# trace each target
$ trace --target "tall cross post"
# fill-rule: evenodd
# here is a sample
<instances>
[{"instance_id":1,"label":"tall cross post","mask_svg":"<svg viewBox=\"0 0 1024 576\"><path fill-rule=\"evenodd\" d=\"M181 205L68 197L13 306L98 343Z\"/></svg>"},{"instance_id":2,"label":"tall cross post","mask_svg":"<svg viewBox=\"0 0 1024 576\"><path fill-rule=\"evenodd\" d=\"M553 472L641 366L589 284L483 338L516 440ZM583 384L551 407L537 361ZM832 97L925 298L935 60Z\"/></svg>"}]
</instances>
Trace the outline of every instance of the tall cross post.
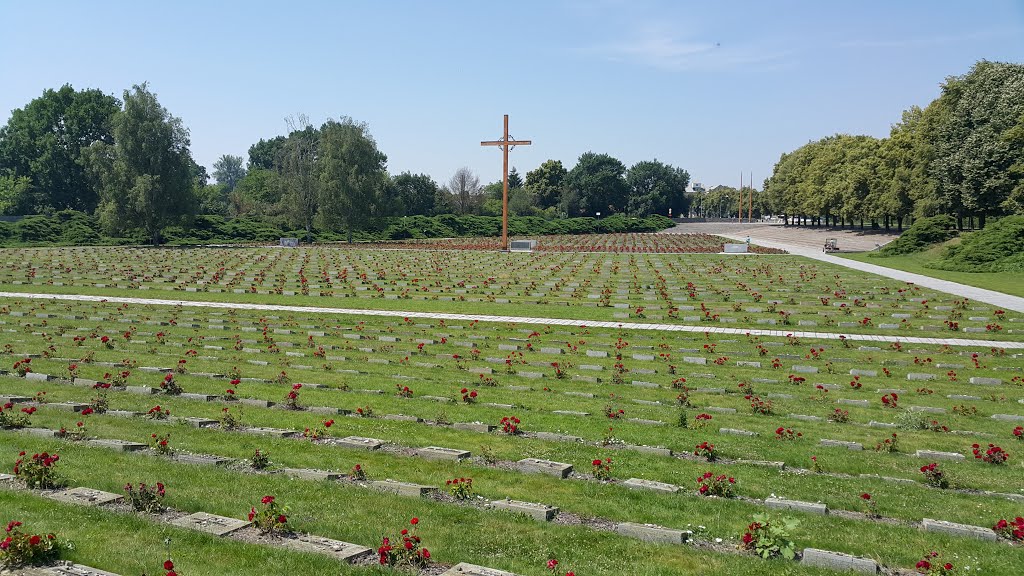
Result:
<instances>
[{"instance_id":1,"label":"tall cross post","mask_svg":"<svg viewBox=\"0 0 1024 576\"><path fill-rule=\"evenodd\" d=\"M529 145L533 143L529 140L515 140L510 138L508 128L508 114L504 114L504 131L502 140L490 141L482 141L480 146L497 146L501 148L503 152L503 183L502 206L502 249L507 251L508 247L508 156L510 148L519 145Z\"/></svg>"}]
</instances>

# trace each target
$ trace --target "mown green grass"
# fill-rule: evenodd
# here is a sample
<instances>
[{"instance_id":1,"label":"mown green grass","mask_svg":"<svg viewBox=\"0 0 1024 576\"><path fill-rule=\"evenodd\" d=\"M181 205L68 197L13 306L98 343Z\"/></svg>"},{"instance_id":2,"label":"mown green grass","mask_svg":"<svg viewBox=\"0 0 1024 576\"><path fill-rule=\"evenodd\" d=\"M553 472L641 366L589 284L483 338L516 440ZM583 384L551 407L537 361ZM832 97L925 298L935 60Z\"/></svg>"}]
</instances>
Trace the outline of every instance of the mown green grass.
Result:
<instances>
[{"instance_id":1,"label":"mown green grass","mask_svg":"<svg viewBox=\"0 0 1024 576\"><path fill-rule=\"evenodd\" d=\"M845 258L936 278L1000 292L1017 296L1024 297L1024 272L980 272L974 273L942 270L926 267L929 263L938 261L946 245L960 241L955 239L918 253L900 256L878 257L871 253L843 253L838 255Z\"/></svg>"}]
</instances>

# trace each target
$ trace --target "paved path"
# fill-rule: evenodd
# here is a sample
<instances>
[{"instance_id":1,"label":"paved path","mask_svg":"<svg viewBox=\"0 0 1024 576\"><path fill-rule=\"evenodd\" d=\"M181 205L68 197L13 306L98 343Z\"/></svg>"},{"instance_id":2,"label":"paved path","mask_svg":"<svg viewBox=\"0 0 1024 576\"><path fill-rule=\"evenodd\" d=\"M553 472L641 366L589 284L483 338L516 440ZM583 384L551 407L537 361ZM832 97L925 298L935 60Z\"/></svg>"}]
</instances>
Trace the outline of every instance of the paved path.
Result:
<instances>
[{"instance_id":1,"label":"paved path","mask_svg":"<svg viewBox=\"0 0 1024 576\"><path fill-rule=\"evenodd\" d=\"M664 231L670 233L700 232L711 233L742 242L749 236L752 243L767 247L782 249L792 254L902 281L912 283L1008 310L1024 312L1024 298L1003 293L877 265L856 261L827 254L820 251L824 241L815 238L827 236L839 238L839 248L861 248L866 251L873 248L875 242L885 243L888 237L883 234L866 234L855 231L822 231L809 228L785 228L779 225L751 224L691 223ZM809 245L809 237L814 239Z\"/></svg>"},{"instance_id":2,"label":"paved path","mask_svg":"<svg viewBox=\"0 0 1024 576\"><path fill-rule=\"evenodd\" d=\"M966 346L987 348L1024 349L1024 341L1003 341L957 338L939 338L861 334L846 334L823 332L730 328L718 326L683 325L529 317L455 314L449 313L377 310L265 304L220 302L83 295L0 292L0 298L21 298L47 300L122 303L165 306L271 311L291 313L302 313L414 318L486 322L568 326L655 331L784 337L790 334L800 338L838 340L842 336L851 341L887 343L894 342L934 345Z\"/></svg>"}]
</instances>

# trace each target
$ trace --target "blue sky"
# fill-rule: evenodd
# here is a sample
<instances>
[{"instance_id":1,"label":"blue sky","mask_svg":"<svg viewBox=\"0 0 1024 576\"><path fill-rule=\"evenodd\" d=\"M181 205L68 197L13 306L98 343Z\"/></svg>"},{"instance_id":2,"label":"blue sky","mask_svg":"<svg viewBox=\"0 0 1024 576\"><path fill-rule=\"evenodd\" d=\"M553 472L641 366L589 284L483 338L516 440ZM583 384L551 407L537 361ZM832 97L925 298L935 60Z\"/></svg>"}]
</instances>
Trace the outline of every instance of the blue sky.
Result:
<instances>
[{"instance_id":1,"label":"blue sky","mask_svg":"<svg viewBox=\"0 0 1024 576\"><path fill-rule=\"evenodd\" d=\"M194 158L208 167L223 153L245 156L252 142L286 132L284 117L302 112L317 124L330 117L348 116L368 123L393 172L427 173L443 184L459 166L469 166L486 182L500 179L500 151L478 143L501 136L501 115L508 112L512 136L535 143L512 151L512 164L524 174L551 157L571 167L586 150L611 154L628 165L652 157L687 169L696 182L737 185L741 169L760 185L780 155L808 141L839 132L884 136L905 107L928 104L946 76L963 74L979 59L1024 62L1024 3L1018 0L960 1L763 2L566 0L501 2L471 1L175 2L0 2L0 120L50 87L98 88L118 96L134 83L148 82L163 104L190 129Z\"/></svg>"}]
</instances>

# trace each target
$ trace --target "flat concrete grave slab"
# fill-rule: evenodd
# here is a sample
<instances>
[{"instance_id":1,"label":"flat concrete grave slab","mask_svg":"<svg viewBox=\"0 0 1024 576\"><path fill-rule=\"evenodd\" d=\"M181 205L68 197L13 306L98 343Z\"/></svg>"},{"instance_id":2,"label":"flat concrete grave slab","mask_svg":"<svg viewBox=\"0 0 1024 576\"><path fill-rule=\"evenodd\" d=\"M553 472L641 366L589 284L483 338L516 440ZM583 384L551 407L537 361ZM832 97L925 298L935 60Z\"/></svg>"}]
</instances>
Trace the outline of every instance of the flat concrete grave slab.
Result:
<instances>
[{"instance_id":1,"label":"flat concrete grave slab","mask_svg":"<svg viewBox=\"0 0 1024 576\"><path fill-rule=\"evenodd\" d=\"M83 404L68 402L64 403L49 403L44 405L49 408L63 411L76 412L80 412L85 408L89 407L89 404Z\"/></svg>"},{"instance_id":2,"label":"flat concrete grave slab","mask_svg":"<svg viewBox=\"0 0 1024 576\"><path fill-rule=\"evenodd\" d=\"M179 398L192 400L206 402L211 402L220 398L219 396L215 395L192 393L180 393Z\"/></svg>"},{"instance_id":3,"label":"flat concrete grave slab","mask_svg":"<svg viewBox=\"0 0 1024 576\"><path fill-rule=\"evenodd\" d=\"M682 531L649 524L642 524L626 522L614 525L614 532L630 537L649 542L675 544L681 544L685 542L687 538L686 533Z\"/></svg>"},{"instance_id":4,"label":"flat concrete grave slab","mask_svg":"<svg viewBox=\"0 0 1024 576\"><path fill-rule=\"evenodd\" d=\"M999 537L991 528L974 526L924 518L922 522L923 529L928 532L937 532L955 536L966 537L995 541Z\"/></svg>"},{"instance_id":5,"label":"flat concrete grave slab","mask_svg":"<svg viewBox=\"0 0 1024 576\"><path fill-rule=\"evenodd\" d=\"M532 433L533 437L538 439L562 442L582 442L583 438L581 437L557 433L540 431Z\"/></svg>"},{"instance_id":6,"label":"flat concrete grave slab","mask_svg":"<svg viewBox=\"0 0 1024 576\"><path fill-rule=\"evenodd\" d=\"M26 397L9 395L0 395L0 406L10 403L12 404L25 403L30 401L30 398Z\"/></svg>"},{"instance_id":7,"label":"flat concrete grave slab","mask_svg":"<svg viewBox=\"0 0 1024 576\"><path fill-rule=\"evenodd\" d=\"M928 459L947 460L958 460L960 461L965 460L965 455L958 453L927 450L918 450L914 453L916 457Z\"/></svg>"},{"instance_id":8,"label":"flat concrete grave slab","mask_svg":"<svg viewBox=\"0 0 1024 576\"><path fill-rule=\"evenodd\" d=\"M285 547L298 550L325 554L350 563L361 559L371 554L373 550L368 547L314 535L304 534L298 534L293 537L281 539L280 543Z\"/></svg>"},{"instance_id":9,"label":"flat concrete grave slab","mask_svg":"<svg viewBox=\"0 0 1024 576\"><path fill-rule=\"evenodd\" d=\"M837 404L845 405L849 405L863 407L869 407L871 402L867 400L855 399L850 399L842 398L837 400Z\"/></svg>"},{"instance_id":10,"label":"flat concrete grave slab","mask_svg":"<svg viewBox=\"0 0 1024 576\"><path fill-rule=\"evenodd\" d=\"M0 482L8 482L13 481L16 477L10 474L6 474L0 473Z\"/></svg>"},{"instance_id":11,"label":"flat concrete grave slab","mask_svg":"<svg viewBox=\"0 0 1024 576\"><path fill-rule=\"evenodd\" d=\"M471 457L470 452L464 450L431 446L416 449L416 454L423 458L435 460L447 460L456 461Z\"/></svg>"},{"instance_id":12,"label":"flat concrete grave slab","mask_svg":"<svg viewBox=\"0 0 1024 576\"><path fill-rule=\"evenodd\" d=\"M994 386L998 386L1002 384L1002 380L998 378L976 377L971 377L969 380L970 383L976 385Z\"/></svg>"},{"instance_id":13,"label":"flat concrete grave slab","mask_svg":"<svg viewBox=\"0 0 1024 576\"><path fill-rule=\"evenodd\" d=\"M59 430L55 430L44 428L29 427L25 428L17 429L23 433L29 434L35 436L39 436L49 438L55 437L59 434Z\"/></svg>"},{"instance_id":14,"label":"flat concrete grave slab","mask_svg":"<svg viewBox=\"0 0 1024 576\"><path fill-rule=\"evenodd\" d=\"M202 454L175 453L173 460L180 463L201 465L224 466L231 462L232 459L219 456Z\"/></svg>"},{"instance_id":15,"label":"flat concrete grave slab","mask_svg":"<svg viewBox=\"0 0 1024 576\"><path fill-rule=\"evenodd\" d=\"M275 402L260 399L248 398L243 398L238 400L239 403L251 406L264 408L268 408L274 406Z\"/></svg>"},{"instance_id":16,"label":"flat concrete grave slab","mask_svg":"<svg viewBox=\"0 0 1024 576\"><path fill-rule=\"evenodd\" d=\"M464 423L456 423L452 424L453 428L457 429L488 433L496 429L496 425L478 422L466 422Z\"/></svg>"},{"instance_id":17,"label":"flat concrete grave slab","mask_svg":"<svg viewBox=\"0 0 1024 576\"><path fill-rule=\"evenodd\" d=\"M441 576L519 576L514 573L476 565L465 563L459 563L447 571L441 574Z\"/></svg>"},{"instance_id":18,"label":"flat concrete grave slab","mask_svg":"<svg viewBox=\"0 0 1024 576\"><path fill-rule=\"evenodd\" d=\"M374 488L382 491L405 496L422 496L437 490L437 487L433 486L421 485L413 483L401 482L388 479L388 480L370 482L370 486Z\"/></svg>"},{"instance_id":19,"label":"flat concrete grave slab","mask_svg":"<svg viewBox=\"0 0 1024 576\"><path fill-rule=\"evenodd\" d=\"M386 420L400 421L417 422L423 422L423 419L415 416L406 415L402 414L386 414L380 417Z\"/></svg>"},{"instance_id":20,"label":"flat concrete grave slab","mask_svg":"<svg viewBox=\"0 0 1024 576\"><path fill-rule=\"evenodd\" d=\"M299 432L292 430L281 429L265 427L249 427L241 430L242 432L252 434L273 436L281 438L290 438L299 436Z\"/></svg>"},{"instance_id":21,"label":"flat concrete grave slab","mask_svg":"<svg viewBox=\"0 0 1024 576\"><path fill-rule=\"evenodd\" d=\"M997 420L1011 422L1024 422L1024 416L1020 415L1010 414L993 414L990 418Z\"/></svg>"},{"instance_id":22,"label":"flat concrete grave slab","mask_svg":"<svg viewBox=\"0 0 1024 576\"><path fill-rule=\"evenodd\" d=\"M766 507L774 509L800 511L815 514L824 515L828 514L827 506L822 503L814 503L770 497L765 500Z\"/></svg>"},{"instance_id":23,"label":"flat concrete grave slab","mask_svg":"<svg viewBox=\"0 0 1024 576\"><path fill-rule=\"evenodd\" d=\"M562 415L576 416L583 417L590 416L591 414L587 412L574 411L570 410L555 410L551 413Z\"/></svg>"},{"instance_id":24,"label":"flat concrete grave slab","mask_svg":"<svg viewBox=\"0 0 1024 576\"><path fill-rule=\"evenodd\" d=\"M866 558L861 558L846 554L810 548L804 548L801 564L814 567L824 568L837 571L850 571L863 574L878 574L880 567L876 561Z\"/></svg>"},{"instance_id":25,"label":"flat concrete grave slab","mask_svg":"<svg viewBox=\"0 0 1024 576\"><path fill-rule=\"evenodd\" d=\"M632 445L626 444L621 446L621 449L662 456L666 456L670 457L674 454L672 450L668 448L642 445Z\"/></svg>"},{"instance_id":26,"label":"flat concrete grave slab","mask_svg":"<svg viewBox=\"0 0 1024 576\"><path fill-rule=\"evenodd\" d=\"M144 450L149 447L144 444L116 439L92 439L86 441L89 445L113 449L117 451L130 452Z\"/></svg>"},{"instance_id":27,"label":"flat concrete grave slab","mask_svg":"<svg viewBox=\"0 0 1024 576\"><path fill-rule=\"evenodd\" d=\"M844 448L856 451L863 450L863 445L859 443L847 441L824 439L820 439L820 445L826 447L833 447Z\"/></svg>"},{"instance_id":28,"label":"flat concrete grave slab","mask_svg":"<svg viewBox=\"0 0 1024 576\"><path fill-rule=\"evenodd\" d=\"M195 428L209 428L218 426L220 423L216 420L198 417L176 417L172 419L176 422L186 424Z\"/></svg>"},{"instance_id":29,"label":"flat concrete grave slab","mask_svg":"<svg viewBox=\"0 0 1024 576\"><path fill-rule=\"evenodd\" d=\"M359 448L369 450L373 450L377 449L385 443L382 440L365 437L350 436L344 438L338 439L334 441L335 444L343 447L354 448Z\"/></svg>"},{"instance_id":30,"label":"flat concrete grave slab","mask_svg":"<svg viewBox=\"0 0 1024 576\"><path fill-rule=\"evenodd\" d=\"M121 495L84 487L78 487L47 494L47 497L61 502L79 504L91 506L97 506L118 501L123 500L123 496Z\"/></svg>"},{"instance_id":31,"label":"flat concrete grave slab","mask_svg":"<svg viewBox=\"0 0 1024 576\"><path fill-rule=\"evenodd\" d=\"M623 482L623 486L633 489L640 490L649 490L658 492L673 493L678 493L682 487L672 484L636 478L631 478Z\"/></svg>"},{"instance_id":32,"label":"flat concrete grave slab","mask_svg":"<svg viewBox=\"0 0 1024 576\"><path fill-rule=\"evenodd\" d=\"M524 472L543 473L565 479L573 472L573 466L569 464L557 462L534 458L526 458L517 462L518 467Z\"/></svg>"},{"instance_id":33,"label":"flat concrete grave slab","mask_svg":"<svg viewBox=\"0 0 1024 576\"><path fill-rule=\"evenodd\" d=\"M284 472L289 475L298 478L310 480L328 480L333 481L341 478L342 474L335 472L312 469L305 469L285 468Z\"/></svg>"},{"instance_id":34,"label":"flat concrete grave slab","mask_svg":"<svg viewBox=\"0 0 1024 576\"><path fill-rule=\"evenodd\" d=\"M140 395L151 395L157 393L158 389L152 387L144 386L125 386L125 392Z\"/></svg>"},{"instance_id":35,"label":"flat concrete grave slab","mask_svg":"<svg viewBox=\"0 0 1024 576\"><path fill-rule=\"evenodd\" d=\"M202 512L199 512L173 520L170 523L177 526L188 528L220 536L224 536L249 526L251 523L243 520L215 515Z\"/></svg>"},{"instance_id":36,"label":"flat concrete grave slab","mask_svg":"<svg viewBox=\"0 0 1024 576\"><path fill-rule=\"evenodd\" d=\"M495 509L525 514L536 520L543 521L549 521L555 517L559 511L558 507L554 507L543 504L526 502L513 500L496 500L488 503L489 506Z\"/></svg>"},{"instance_id":37,"label":"flat concrete grave slab","mask_svg":"<svg viewBox=\"0 0 1024 576\"><path fill-rule=\"evenodd\" d=\"M20 576L119 576L118 574L83 565L66 562L55 566L48 567L26 568L13 573Z\"/></svg>"},{"instance_id":38,"label":"flat concrete grave slab","mask_svg":"<svg viewBox=\"0 0 1024 576\"><path fill-rule=\"evenodd\" d=\"M744 436L748 436L752 437L758 435L758 433L750 431L740 429L726 428L720 428L718 433L722 434Z\"/></svg>"}]
</instances>

